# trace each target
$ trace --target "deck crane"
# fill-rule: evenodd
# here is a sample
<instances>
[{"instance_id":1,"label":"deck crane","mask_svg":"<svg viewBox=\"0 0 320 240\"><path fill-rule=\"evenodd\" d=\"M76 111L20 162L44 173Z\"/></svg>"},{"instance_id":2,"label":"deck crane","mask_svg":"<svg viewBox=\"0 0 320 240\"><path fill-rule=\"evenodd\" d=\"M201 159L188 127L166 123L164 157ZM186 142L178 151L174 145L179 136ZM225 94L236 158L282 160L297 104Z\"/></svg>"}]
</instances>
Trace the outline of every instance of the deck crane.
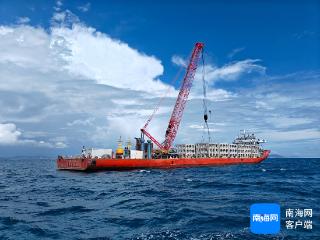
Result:
<instances>
[{"instance_id":1,"label":"deck crane","mask_svg":"<svg viewBox=\"0 0 320 240\"><path fill-rule=\"evenodd\" d=\"M204 44L199 42L194 46L190 60L180 89L179 94L174 107L165 135L165 139L163 143L159 143L150 133L148 133L146 129L153 116L152 114L145 125L141 130L142 137L145 135L155 144L163 151L168 151L171 147L177 134L178 129L181 121L186 104L194 78L200 57L202 53Z\"/></svg>"}]
</instances>

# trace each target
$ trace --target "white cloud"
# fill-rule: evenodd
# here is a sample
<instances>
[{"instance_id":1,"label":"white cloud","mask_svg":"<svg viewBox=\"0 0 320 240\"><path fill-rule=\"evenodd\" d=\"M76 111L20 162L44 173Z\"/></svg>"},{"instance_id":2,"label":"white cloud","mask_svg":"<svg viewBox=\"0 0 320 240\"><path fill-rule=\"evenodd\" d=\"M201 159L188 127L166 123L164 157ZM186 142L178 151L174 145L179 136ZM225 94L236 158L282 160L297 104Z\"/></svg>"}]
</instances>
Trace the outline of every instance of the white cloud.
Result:
<instances>
[{"instance_id":1,"label":"white cloud","mask_svg":"<svg viewBox=\"0 0 320 240\"><path fill-rule=\"evenodd\" d=\"M78 7L79 10L83 12L85 12L89 11L89 10L91 6L91 5L89 2L83 5Z\"/></svg>"},{"instance_id":2,"label":"white cloud","mask_svg":"<svg viewBox=\"0 0 320 240\"><path fill-rule=\"evenodd\" d=\"M40 137L47 137L47 133L43 131L25 131L23 134L24 137L29 139Z\"/></svg>"},{"instance_id":3,"label":"white cloud","mask_svg":"<svg viewBox=\"0 0 320 240\"><path fill-rule=\"evenodd\" d=\"M33 69L37 71L55 71L60 72L65 70L71 74L66 79L89 79L101 84L124 89L129 89L150 92L162 95L164 91L168 90L169 86L160 81L158 77L163 74L163 67L160 61L156 58L152 56L148 56L132 48L125 43L114 39L92 28L86 27L80 24L74 24L72 28L68 28L63 25L58 27L53 27L52 32L48 34L44 29L27 26L10 27L2 26L0 30L1 36L0 49L2 53L0 57L0 62L5 63L11 63L29 69ZM65 22L65 16L69 13L63 12L54 14L54 19ZM33 54L36 50L37 54Z\"/></svg>"},{"instance_id":4,"label":"white cloud","mask_svg":"<svg viewBox=\"0 0 320 240\"><path fill-rule=\"evenodd\" d=\"M39 141L33 139L23 138L29 135L24 133L17 129L16 124L12 123L0 123L0 145L6 145L4 146L11 145L22 145L33 146L51 148L65 148L68 146L62 141L57 141L62 139L57 138L50 141L39 140ZM41 136L42 136L46 135L42 133ZM33 137L35 136L33 133Z\"/></svg>"},{"instance_id":5,"label":"white cloud","mask_svg":"<svg viewBox=\"0 0 320 240\"><path fill-rule=\"evenodd\" d=\"M57 149L66 148L69 146L66 143L62 142L54 142L39 140L41 141L29 140L24 140L19 143L21 144L37 147L48 148Z\"/></svg>"},{"instance_id":6,"label":"white cloud","mask_svg":"<svg viewBox=\"0 0 320 240\"><path fill-rule=\"evenodd\" d=\"M207 81L211 82L211 83L215 81L234 81L240 79L238 78L244 74L246 74L256 72L261 74L265 74L266 69L265 67L258 64L257 63L261 61L257 59L247 59L245 60L229 63L219 68L220 67L216 67L209 65L207 65L205 69Z\"/></svg>"},{"instance_id":7,"label":"white cloud","mask_svg":"<svg viewBox=\"0 0 320 240\"><path fill-rule=\"evenodd\" d=\"M0 26L0 35L5 35L13 32L14 30L12 28L4 26Z\"/></svg>"},{"instance_id":8,"label":"white cloud","mask_svg":"<svg viewBox=\"0 0 320 240\"><path fill-rule=\"evenodd\" d=\"M177 55L173 55L171 59L171 61L175 64L179 66L187 67L187 63L188 64L186 60L181 57Z\"/></svg>"},{"instance_id":9,"label":"white cloud","mask_svg":"<svg viewBox=\"0 0 320 240\"><path fill-rule=\"evenodd\" d=\"M63 142L56 142L55 145L56 148L65 148L68 146Z\"/></svg>"},{"instance_id":10,"label":"white cloud","mask_svg":"<svg viewBox=\"0 0 320 240\"><path fill-rule=\"evenodd\" d=\"M56 63L52 60L52 54L49 48L50 39L48 35L44 29L31 27L31 26L22 25L15 27L8 27L2 26L2 33L0 36L0 50L2 54L0 56L0 62L6 65L2 70L8 72L14 67L21 67L25 70L30 69L34 69L38 71L45 72L54 69L58 67ZM1 81L0 83L5 83Z\"/></svg>"},{"instance_id":11,"label":"white cloud","mask_svg":"<svg viewBox=\"0 0 320 240\"><path fill-rule=\"evenodd\" d=\"M119 104L123 106L133 106L139 104L136 99L122 99L116 98L118 99L112 99L111 101L116 104Z\"/></svg>"},{"instance_id":12,"label":"white cloud","mask_svg":"<svg viewBox=\"0 0 320 240\"><path fill-rule=\"evenodd\" d=\"M63 5L63 2L59 0L57 0L56 3L55 7L54 5L54 10L56 11L60 11Z\"/></svg>"},{"instance_id":13,"label":"white cloud","mask_svg":"<svg viewBox=\"0 0 320 240\"><path fill-rule=\"evenodd\" d=\"M282 142L287 141L285 142L298 141L312 139L320 139L320 131L317 129L311 128L313 129L290 130L292 131L271 130L266 132L260 133L268 139L268 141L278 142Z\"/></svg>"},{"instance_id":14,"label":"white cloud","mask_svg":"<svg viewBox=\"0 0 320 240\"><path fill-rule=\"evenodd\" d=\"M58 12L54 13L54 14L52 18L53 21L55 21L59 22L64 21L66 17L66 13L64 12Z\"/></svg>"},{"instance_id":15,"label":"white cloud","mask_svg":"<svg viewBox=\"0 0 320 240\"><path fill-rule=\"evenodd\" d=\"M262 109L273 110L274 108L268 104L268 103L264 101L259 100L255 102L255 107L258 109Z\"/></svg>"},{"instance_id":16,"label":"white cloud","mask_svg":"<svg viewBox=\"0 0 320 240\"><path fill-rule=\"evenodd\" d=\"M77 15L76 15L72 12L69 10L62 11L58 10L58 11L54 13L51 19L51 23L52 27L60 28L62 27L73 28L71 27L75 24L81 24L80 20Z\"/></svg>"},{"instance_id":17,"label":"white cloud","mask_svg":"<svg viewBox=\"0 0 320 240\"><path fill-rule=\"evenodd\" d=\"M217 78L217 73L218 71L222 71L221 69L209 64L204 66L206 86L207 90L207 99L213 101L224 101L228 100L234 96L235 94L223 89L216 89L211 87L212 83L217 80L221 80ZM203 66L199 63L192 88L190 92L189 100L194 99L202 99L203 97L203 87L202 82L203 70ZM186 69L187 65L187 60L186 60L181 57L177 55L173 55L175 56L172 56L171 61L178 66L185 67ZM241 72L237 72L237 77L241 76ZM231 77L226 74L225 75L226 79ZM245 70L239 69L239 71L243 71ZM221 67L224 68L226 67Z\"/></svg>"},{"instance_id":18,"label":"white cloud","mask_svg":"<svg viewBox=\"0 0 320 240\"><path fill-rule=\"evenodd\" d=\"M225 90L223 89L218 89L207 87L206 98L207 100L216 102L219 101L227 101L236 96L237 95L233 93ZM203 99L203 90L201 85L199 81L198 83L193 84L193 86L190 92L189 99L188 97L189 100L198 99Z\"/></svg>"},{"instance_id":19,"label":"white cloud","mask_svg":"<svg viewBox=\"0 0 320 240\"><path fill-rule=\"evenodd\" d=\"M105 126L114 126L115 133L128 134L134 129L138 131L152 111L155 104L158 100L157 94L162 95L169 90L175 92L174 88L161 82L158 78L163 72L163 67L160 61L153 56L149 56L134 49L119 40L112 39L108 36L82 24L78 20L70 11L54 13L52 20L53 26L49 32L41 28L26 25L12 26L0 26L0 73L1 77L0 84L0 120L8 122L10 120L23 126L25 134L17 130L11 133L11 144L53 148L65 148L69 139L76 141L83 139L91 139L94 134L94 128L101 129ZM123 119L126 124L129 115L133 116L128 129L124 124L116 125ZM51 139L56 135L68 136L67 140ZM169 109L165 107L160 108L159 114L167 113ZM105 133L110 137L110 130ZM97 134L105 135L98 130ZM7 131L6 138L10 138ZM19 134L13 139L14 134ZM106 140L100 138L101 142Z\"/></svg>"},{"instance_id":20,"label":"white cloud","mask_svg":"<svg viewBox=\"0 0 320 240\"><path fill-rule=\"evenodd\" d=\"M314 120L309 118L301 118L293 117L281 116L278 116L274 117L270 117L265 120L270 123L271 123L277 128L281 128L290 127L298 125L308 124L314 122Z\"/></svg>"},{"instance_id":21,"label":"white cloud","mask_svg":"<svg viewBox=\"0 0 320 240\"><path fill-rule=\"evenodd\" d=\"M212 64L207 64L204 66L205 80L212 84L216 81L234 81L238 80L244 74L254 73L265 74L266 68L258 63L262 61L259 59L248 59L244 60L228 63L221 67L218 67ZM180 57L176 55L174 55L171 60L175 64L179 66L187 66L187 61ZM200 63L198 66L199 71L197 71L195 77L195 81L202 81L203 72L201 68L203 67Z\"/></svg>"},{"instance_id":22,"label":"white cloud","mask_svg":"<svg viewBox=\"0 0 320 240\"><path fill-rule=\"evenodd\" d=\"M93 125L93 121L96 119L93 118L88 118L83 120L81 119L77 119L71 122L67 123L68 126L76 126L74 125L83 126Z\"/></svg>"},{"instance_id":23,"label":"white cloud","mask_svg":"<svg viewBox=\"0 0 320 240\"><path fill-rule=\"evenodd\" d=\"M25 24L30 22L30 18L26 17L19 17L17 21L18 24Z\"/></svg>"},{"instance_id":24,"label":"white cloud","mask_svg":"<svg viewBox=\"0 0 320 240\"><path fill-rule=\"evenodd\" d=\"M21 132L17 130L16 125L12 123L8 123L2 124L0 122L0 144L14 144L18 142L19 137L21 134Z\"/></svg>"},{"instance_id":25,"label":"white cloud","mask_svg":"<svg viewBox=\"0 0 320 240\"><path fill-rule=\"evenodd\" d=\"M245 50L245 47L239 47L241 48L236 48L231 51L228 55L228 58L233 58L236 54Z\"/></svg>"},{"instance_id":26,"label":"white cloud","mask_svg":"<svg viewBox=\"0 0 320 240\"><path fill-rule=\"evenodd\" d=\"M53 45L61 47L65 52L65 48L69 50L68 54L63 53L59 55L68 63L65 67L70 73L77 77L82 77L96 80L98 83L116 87L151 92L162 92L169 87L156 78L163 74L163 67L160 61L154 57L145 55L130 47L126 44L112 39L106 35L95 31L94 29L85 27L76 24L72 29L66 28L56 28L52 29L52 37Z\"/></svg>"},{"instance_id":27,"label":"white cloud","mask_svg":"<svg viewBox=\"0 0 320 240\"><path fill-rule=\"evenodd\" d=\"M189 128L198 130L199 131L205 132L205 134L208 130L204 125L195 124L191 124L190 126L189 124ZM209 133L210 132L219 132L222 130L215 128L213 128L209 127Z\"/></svg>"},{"instance_id":28,"label":"white cloud","mask_svg":"<svg viewBox=\"0 0 320 240\"><path fill-rule=\"evenodd\" d=\"M217 89L209 88L207 91L207 99L213 101L224 101L229 100L234 97L236 96L236 94L222 89Z\"/></svg>"},{"instance_id":29,"label":"white cloud","mask_svg":"<svg viewBox=\"0 0 320 240\"><path fill-rule=\"evenodd\" d=\"M117 139L120 135L124 138L139 136L139 131L159 101L159 97L167 94L158 113L149 126L149 132L161 142L164 138L165 131L177 94L177 90L159 80L164 71L161 61L154 56L143 53L118 40L85 25L70 11L55 13L52 20L52 29L48 30L26 25L0 26L0 122L13 123L15 128L9 130L13 144L55 149L64 147L71 153L79 151L78 146L95 146L114 147ZM241 61L228 63L222 66L206 65L207 79L209 83L207 90L208 108L212 110L212 118L209 123L213 128L217 126L219 131L212 133L214 141L230 142L240 129L251 129L257 131L270 142L286 143L291 139L318 139L317 127L320 125L317 116L319 112L318 75L306 73L288 76L284 79L266 77L257 85L241 91L212 88L217 81L239 81L249 73L265 74L265 67L257 60L248 59ZM176 143L200 141L203 132L189 125L202 126L203 116L201 75L197 73L177 136ZM172 61L182 66L183 60L176 56ZM275 144L275 149L279 150L284 149ZM303 79L303 84L299 83L297 79ZM300 149L301 154L306 150Z\"/></svg>"}]
</instances>

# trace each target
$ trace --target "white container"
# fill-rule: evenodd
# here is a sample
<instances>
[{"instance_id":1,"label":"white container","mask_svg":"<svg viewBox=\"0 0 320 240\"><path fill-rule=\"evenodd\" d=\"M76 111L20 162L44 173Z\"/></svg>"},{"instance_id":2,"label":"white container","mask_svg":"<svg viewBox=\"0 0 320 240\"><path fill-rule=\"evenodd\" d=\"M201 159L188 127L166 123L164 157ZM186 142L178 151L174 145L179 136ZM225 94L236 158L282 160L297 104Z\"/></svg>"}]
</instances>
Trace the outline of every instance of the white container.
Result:
<instances>
[{"instance_id":1,"label":"white container","mask_svg":"<svg viewBox=\"0 0 320 240\"><path fill-rule=\"evenodd\" d=\"M103 157L110 158L112 157L112 149L98 149L90 148L92 149L88 149L87 152L88 155L91 155L92 158L96 157L101 158Z\"/></svg>"},{"instance_id":2,"label":"white container","mask_svg":"<svg viewBox=\"0 0 320 240\"><path fill-rule=\"evenodd\" d=\"M130 150L130 158L133 159L142 159L143 157L143 151L135 150Z\"/></svg>"}]
</instances>

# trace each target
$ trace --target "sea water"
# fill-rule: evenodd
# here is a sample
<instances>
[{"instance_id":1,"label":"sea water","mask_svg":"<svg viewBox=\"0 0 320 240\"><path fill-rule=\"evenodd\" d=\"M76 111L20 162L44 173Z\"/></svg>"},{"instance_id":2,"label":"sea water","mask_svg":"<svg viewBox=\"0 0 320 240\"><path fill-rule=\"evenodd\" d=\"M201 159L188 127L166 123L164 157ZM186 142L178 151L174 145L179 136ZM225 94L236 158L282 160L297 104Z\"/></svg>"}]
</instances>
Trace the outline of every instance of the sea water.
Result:
<instances>
[{"instance_id":1,"label":"sea water","mask_svg":"<svg viewBox=\"0 0 320 240\"><path fill-rule=\"evenodd\" d=\"M320 239L319 213L320 209L320 159L268 159L260 164L159 170L107 171L89 173L62 171L56 170L55 159L43 158L18 157L20 158L0 158L0 239L194 239ZM281 207L281 232L276 235L256 235L250 232L250 206L255 203L278 203ZM296 229L286 229L286 220L285 212L287 208L313 209L313 230L301 228Z\"/></svg>"}]
</instances>

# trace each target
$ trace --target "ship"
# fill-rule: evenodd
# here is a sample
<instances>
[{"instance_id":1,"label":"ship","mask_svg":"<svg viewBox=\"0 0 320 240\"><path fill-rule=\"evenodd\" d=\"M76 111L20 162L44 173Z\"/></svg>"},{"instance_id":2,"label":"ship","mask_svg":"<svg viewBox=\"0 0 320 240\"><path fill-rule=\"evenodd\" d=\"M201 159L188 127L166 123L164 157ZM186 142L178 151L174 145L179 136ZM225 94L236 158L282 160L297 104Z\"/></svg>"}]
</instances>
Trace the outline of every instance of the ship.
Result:
<instances>
[{"instance_id":1,"label":"ship","mask_svg":"<svg viewBox=\"0 0 320 240\"><path fill-rule=\"evenodd\" d=\"M144 126L140 129L141 135L135 138L135 145L134 149L129 139L125 145L119 137L117 150L92 148L86 149L84 146L80 155L74 156L58 156L56 161L57 165L57 169L62 170L87 171L108 170L123 170L153 168L171 168L194 167L240 164L252 164L259 163L268 158L271 150L264 150L261 144L265 143L265 140L257 139L254 133L243 130L240 133L231 144L225 143L216 143L212 141L208 122L209 114L211 111L207 109L205 74L204 68L203 43L197 42L193 48L189 62L167 128L165 132L165 140L161 143L148 132L148 126L159 108L158 104ZM203 111L204 129L208 134L208 141L204 141L196 144L177 144L173 146L188 98L190 91L200 59L202 60L203 69L202 73L203 91Z\"/></svg>"}]
</instances>

